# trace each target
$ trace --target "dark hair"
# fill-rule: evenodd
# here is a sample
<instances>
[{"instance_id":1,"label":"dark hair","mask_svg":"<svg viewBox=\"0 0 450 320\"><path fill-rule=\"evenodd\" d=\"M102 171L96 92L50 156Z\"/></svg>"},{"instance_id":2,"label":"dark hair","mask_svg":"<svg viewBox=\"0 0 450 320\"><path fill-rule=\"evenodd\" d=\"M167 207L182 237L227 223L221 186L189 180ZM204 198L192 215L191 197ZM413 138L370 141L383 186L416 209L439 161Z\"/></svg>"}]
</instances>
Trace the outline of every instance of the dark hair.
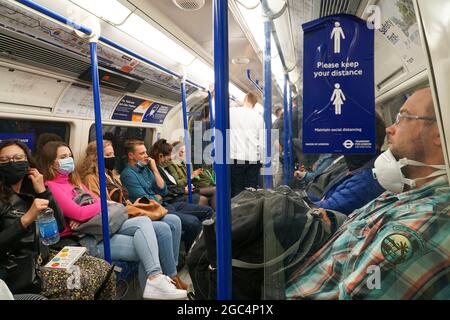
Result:
<instances>
[{"instance_id":1,"label":"dark hair","mask_svg":"<svg viewBox=\"0 0 450 320\"><path fill-rule=\"evenodd\" d=\"M51 141L46 143L42 150L41 155L39 160L39 164L42 170L42 173L44 177L44 180L52 180L56 178L57 172L53 168L53 164L57 157L57 152L58 148L63 147L67 147L71 152L73 158L73 153L69 145L63 142L57 141ZM72 185L76 186L81 187L81 179L77 171L75 169L69 176L69 180Z\"/></svg>"},{"instance_id":2,"label":"dark hair","mask_svg":"<svg viewBox=\"0 0 450 320\"><path fill-rule=\"evenodd\" d=\"M154 159L158 164L159 162L159 155L161 154L164 156L171 155L173 149L172 145L168 143L166 139L161 139L157 141L156 141L152 147L150 153L150 157Z\"/></svg>"},{"instance_id":3,"label":"dark hair","mask_svg":"<svg viewBox=\"0 0 450 320\"><path fill-rule=\"evenodd\" d=\"M384 143L385 138L386 134L386 127L384 122L381 116L378 112L375 113L376 129L376 144L377 152L379 152Z\"/></svg>"},{"instance_id":4,"label":"dark hair","mask_svg":"<svg viewBox=\"0 0 450 320\"><path fill-rule=\"evenodd\" d=\"M0 146L0 151L5 148L11 146L15 145L21 148L24 152L27 157L27 160L29 164L30 168L35 168L39 169L35 161L31 155L31 153L27 145L19 140L11 139L1 141ZM1 175L0 177L0 200L5 203L9 202L9 199L13 192L11 188L5 184L4 179ZM33 193L33 189L32 184L30 180L24 178L21 190L22 189L25 192Z\"/></svg>"}]
</instances>

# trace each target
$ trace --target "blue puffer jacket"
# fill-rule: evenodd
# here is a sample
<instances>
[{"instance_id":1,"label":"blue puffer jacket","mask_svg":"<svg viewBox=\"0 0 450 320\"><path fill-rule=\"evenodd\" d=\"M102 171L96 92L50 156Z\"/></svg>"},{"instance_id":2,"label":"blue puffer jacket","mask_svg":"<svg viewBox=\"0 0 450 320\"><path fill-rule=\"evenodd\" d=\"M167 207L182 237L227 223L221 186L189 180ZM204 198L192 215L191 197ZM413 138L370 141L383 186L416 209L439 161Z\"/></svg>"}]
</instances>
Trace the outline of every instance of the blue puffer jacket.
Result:
<instances>
[{"instance_id":1,"label":"blue puffer jacket","mask_svg":"<svg viewBox=\"0 0 450 320\"><path fill-rule=\"evenodd\" d=\"M368 165L349 173L334 184L325 194L323 200L319 201L315 201L312 199L317 206L321 208L334 210L343 213L347 215L351 214L354 210L361 208L372 200L376 198L385 191L373 176L372 171L374 159Z\"/></svg>"}]
</instances>

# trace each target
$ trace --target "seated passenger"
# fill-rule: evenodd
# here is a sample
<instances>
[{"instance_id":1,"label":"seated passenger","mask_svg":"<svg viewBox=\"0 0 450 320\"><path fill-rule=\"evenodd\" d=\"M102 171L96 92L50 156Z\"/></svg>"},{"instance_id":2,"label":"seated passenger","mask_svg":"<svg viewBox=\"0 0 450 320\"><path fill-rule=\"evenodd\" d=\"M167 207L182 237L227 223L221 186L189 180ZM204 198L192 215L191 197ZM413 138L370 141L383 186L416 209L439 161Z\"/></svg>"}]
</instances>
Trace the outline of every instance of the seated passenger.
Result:
<instances>
[{"instance_id":1,"label":"seated passenger","mask_svg":"<svg viewBox=\"0 0 450 320\"><path fill-rule=\"evenodd\" d=\"M51 141L61 141L62 143L63 139L60 136L54 133L44 133L40 134L36 142L36 144L33 155L36 162L39 163L40 159L41 152L45 144Z\"/></svg>"},{"instance_id":2,"label":"seated passenger","mask_svg":"<svg viewBox=\"0 0 450 320\"><path fill-rule=\"evenodd\" d=\"M377 157L384 142L385 136L385 126L380 116L376 114L376 155L345 155L348 171L343 175L331 182L324 191L324 196L320 199L315 199L313 195L308 194L309 198L317 206L321 208L334 210L348 215L355 210L360 208L380 195L384 190L373 176L372 171L373 165Z\"/></svg>"},{"instance_id":3,"label":"seated passenger","mask_svg":"<svg viewBox=\"0 0 450 320\"><path fill-rule=\"evenodd\" d=\"M136 199L145 197L151 199L161 202L162 196L167 195L168 191L164 180L161 176L154 160L148 156L146 148L143 141L137 140L130 140L126 142L124 147L128 158L128 164L121 174L121 182L127 189L129 193L129 199L136 202ZM191 204L184 202L177 202L170 204L162 202L163 206L171 213L178 215L181 219L183 234L182 239L185 243L185 251L188 252L192 244L202 228L201 221L211 218L213 211L210 207Z\"/></svg>"},{"instance_id":4,"label":"seated passenger","mask_svg":"<svg viewBox=\"0 0 450 320\"><path fill-rule=\"evenodd\" d=\"M147 217L137 217L125 221L117 232L110 238L111 256L113 260L140 261L139 272L141 286L145 287L143 295L144 299L186 299L186 291L177 289L170 278L162 274L159 258L159 253L156 236L151 220ZM84 222L101 213L101 205L99 199L95 195L93 204L81 206L73 200L75 188L82 189L85 193L90 191L82 184L80 178L75 169L72 153L68 145L61 142L48 142L43 149L41 159L41 165L47 185L54 195L55 199L62 210L66 218L70 223L63 232L63 236L71 235L80 222ZM104 258L103 241L89 248L91 253Z\"/></svg>"},{"instance_id":5,"label":"seated passenger","mask_svg":"<svg viewBox=\"0 0 450 320\"><path fill-rule=\"evenodd\" d=\"M157 165L159 173L164 180L168 188L169 196L173 188L184 189L184 194L175 194L171 196L171 201L166 201L170 203L181 201L188 201L188 195L187 183L178 184L178 182L176 178L170 174L167 168L171 163L172 159L172 152L173 148L171 144L167 143L166 139L161 139L154 143L151 150L150 155L155 161ZM192 186L192 202L196 204L205 205L209 204L208 198L198 193L193 184Z\"/></svg>"},{"instance_id":6,"label":"seated passenger","mask_svg":"<svg viewBox=\"0 0 450 320\"><path fill-rule=\"evenodd\" d=\"M328 153L329 154L324 154L320 155L318 160L314 163L310 171L305 170L303 166L300 170L296 170L294 173L294 177L299 180L300 180L305 184L311 182L314 178L320 174L330 166L336 158L336 156Z\"/></svg>"},{"instance_id":7,"label":"seated passenger","mask_svg":"<svg viewBox=\"0 0 450 320\"><path fill-rule=\"evenodd\" d=\"M447 299L450 295L449 277L450 245L450 191L440 134L434 111L431 90L427 88L418 91L411 96L401 108L395 123L387 129L389 150L379 156L375 163L375 171L378 181L387 191L364 207L354 212L327 244L298 268L289 281L286 291L287 299Z\"/></svg>"},{"instance_id":8,"label":"seated passenger","mask_svg":"<svg viewBox=\"0 0 450 320\"><path fill-rule=\"evenodd\" d=\"M30 155L29 150L25 144L17 140L5 140L0 145L0 278L6 282L13 294L30 293L39 293L47 298L58 299L93 299L97 291L102 285L103 281L107 281L106 288L100 296L104 298L114 299L116 290L114 276L107 279L107 275L110 267L107 261L84 255L76 263L81 272L81 288L67 288L67 282L71 274L63 270L48 270L41 267L51 258L48 247L41 244L35 223L39 213L49 207L53 209L59 230L64 230L64 218L50 191L44 186L44 179Z\"/></svg>"},{"instance_id":9,"label":"seated passenger","mask_svg":"<svg viewBox=\"0 0 450 320\"><path fill-rule=\"evenodd\" d=\"M178 216L171 214L167 214L158 221L153 221L149 219L152 222L158 242L159 254L159 258L163 273L171 277L176 283L177 288L182 289L187 289L187 285L181 280L177 274L176 268L178 261L178 255L181 237L181 222ZM120 178L114 171L115 157L111 141L104 140L103 144L104 150L105 171L106 175L107 197L109 201L113 201L121 203L125 205L133 205L128 199L128 191L121 185ZM99 185L97 146L95 141L88 144L85 157L79 166L78 171L83 182L95 196L100 197L100 183ZM139 198L134 203L139 203ZM113 192L112 197L109 195Z\"/></svg>"},{"instance_id":10,"label":"seated passenger","mask_svg":"<svg viewBox=\"0 0 450 320\"><path fill-rule=\"evenodd\" d=\"M209 204L215 211L215 198L216 192L214 171L212 169L204 169L203 167L199 167L191 173L191 179L192 183L202 196L208 197ZM171 145L173 146L172 159L166 167L167 171L176 179L178 185L187 185L187 172L185 158L185 146L179 142L176 142Z\"/></svg>"}]
</instances>

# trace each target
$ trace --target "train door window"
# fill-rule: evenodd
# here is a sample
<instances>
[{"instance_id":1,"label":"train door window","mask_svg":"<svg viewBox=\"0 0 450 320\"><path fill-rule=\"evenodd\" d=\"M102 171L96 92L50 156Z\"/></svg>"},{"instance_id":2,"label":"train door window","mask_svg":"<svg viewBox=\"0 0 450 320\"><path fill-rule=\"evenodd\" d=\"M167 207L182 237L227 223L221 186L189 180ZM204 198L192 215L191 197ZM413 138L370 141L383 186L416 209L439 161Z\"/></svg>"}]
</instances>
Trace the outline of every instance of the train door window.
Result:
<instances>
[{"instance_id":1,"label":"train door window","mask_svg":"<svg viewBox=\"0 0 450 320\"><path fill-rule=\"evenodd\" d=\"M30 149L35 156L38 148L42 147L40 141L44 139L48 140L54 138L55 140L60 138L61 139L68 144L70 135L70 123L32 120L20 120L0 118L0 141L8 139L18 139L25 143Z\"/></svg>"},{"instance_id":2,"label":"train door window","mask_svg":"<svg viewBox=\"0 0 450 320\"><path fill-rule=\"evenodd\" d=\"M148 128L133 127L113 125L104 125L102 126L104 134L103 138L109 140L112 142L115 153L116 161L115 167L120 173L125 166L127 162L125 152L123 146L125 141L129 139L136 139L143 140L148 151L152 148L153 136L154 129ZM95 130L95 126L94 124L90 127L89 136L89 142L96 140Z\"/></svg>"}]
</instances>

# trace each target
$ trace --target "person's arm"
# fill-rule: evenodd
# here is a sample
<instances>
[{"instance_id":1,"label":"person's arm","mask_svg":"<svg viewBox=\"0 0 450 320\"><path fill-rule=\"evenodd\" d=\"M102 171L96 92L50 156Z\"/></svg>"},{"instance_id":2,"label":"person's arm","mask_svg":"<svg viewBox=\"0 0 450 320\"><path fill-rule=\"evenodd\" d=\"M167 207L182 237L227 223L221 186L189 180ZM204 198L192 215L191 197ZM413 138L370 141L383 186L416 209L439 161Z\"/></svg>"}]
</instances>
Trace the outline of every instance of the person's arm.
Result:
<instances>
[{"instance_id":1,"label":"person's arm","mask_svg":"<svg viewBox=\"0 0 450 320\"><path fill-rule=\"evenodd\" d=\"M129 198L131 202L134 202L139 198L145 197L150 199L154 197L154 195L148 193L146 189L139 181L137 175L136 177L137 173L135 173L130 170L123 170L120 176L121 184L127 189Z\"/></svg>"},{"instance_id":2,"label":"person's arm","mask_svg":"<svg viewBox=\"0 0 450 320\"><path fill-rule=\"evenodd\" d=\"M55 184L48 182L48 186L61 210L66 218L74 220L81 222L85 222L101 212L101 207L100 203L94 195L94 203L92 204L83 206L79 205L72 200L73 196L72 192L68 192L68 188L64 188Z\"/></svg>"},{"instance_id":3,"label":"person's arm","mask_svg":"<svg viewBox=\"0 0 450 320\"><path fill-rule=\"evenodd\" d=\"M13 246L23 237L31 231L29 227L36 219L39 213L40 212L48 207L49 201L45 199L35 199L30 207L27 212L20 217L14 220L14 222L3 229L0 229L0 255L7 251ZM0 214L0 221L7 218L5 218L14 207L8 205L4 205ZM0 223L1 227L4 223Z\"/></svg>"},{"instance_id":4,"label":"person's arm","mask_svg":"<svg viewBox=\"0 0 450 320\"><path fill-rule=\"evenodd\" d=\"M149 158L149 166L155 178L155 183L159 190L161 190L165 188L166 184L164 180L161 176L158 170L155 160L151 158Z\"/></svg>"},{"instance_id":5,"label":"person's arm","mask_svg":"<svg viewBox=\"0 0 450 320\"><path fill-rule=\"evenodd\" d=\"M353 262L347 266L351 270L344 270L346 277L340 281L344 286L339 299L396 300L434 300L449 299L448 276L449 254L448 247L448 231L450 227L448 216L449 207L442 206L440 209L425 201L418 206L410 204L392 208L393 214L376 234L369 233L369 237L374 237L361 246L352 250ZM401 215L399 211L405 211Z\"/></svg>"},{"instance_id":6,"label":"person's arm","mask_svg":"<svg viewBox=\"0 0 450 320\"><path fill-rule=\"evenodd\" d=\"M373 177L370 172L367 170L346 180L334 190L330 190L324 198L326 199L315 203L319 208L329 209L341 212L347 215L351 214L353 211L362 207L380 195L384 190Z\"/></svg>"}]
</instances>

